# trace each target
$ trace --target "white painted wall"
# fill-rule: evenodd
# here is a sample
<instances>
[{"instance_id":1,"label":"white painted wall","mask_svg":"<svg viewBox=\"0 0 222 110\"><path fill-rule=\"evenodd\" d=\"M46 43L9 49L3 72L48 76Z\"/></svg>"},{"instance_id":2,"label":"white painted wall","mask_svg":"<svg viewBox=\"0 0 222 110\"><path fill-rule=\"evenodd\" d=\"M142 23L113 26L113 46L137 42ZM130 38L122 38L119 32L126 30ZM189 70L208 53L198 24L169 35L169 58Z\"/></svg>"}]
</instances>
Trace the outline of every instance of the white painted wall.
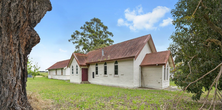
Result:
<instances>
[{"instance_id":1,"label":"white painted wall","mask_svg":"<svg viewBox=\"0 0 222 110\"><path fill-rule=\"evenodd\" d=\"M61 69L57 69L57 75L61 75Z\"/></svg>"},{"instance_id":2,"label":"white painted wall","mask_svg":"<svg viewBox=\"0 0 222 110\"><path fill-rule=\"evenodd\" d=\"M141 69L140 65L144 58L147 53L151 53L151 50L149 44L148 46L148 42L147 42L141 51L136 60L134 58L134 64L133 68L134 74L133 73L134 84L133 82L134 87L141 87Z\"/></svg>"},{"instance_id":3,"label":"white painted wall","mask_svg":"<svg viewBox=\"0 0 222 110\"><path fill-rule=\"evenodd\" d=\"M74 57L72 61L72 62L69 68L70 68L70 82L73 83L81 83L82 79L81 81L82 77L82 75L81 77L82 73L81 69L75 59ZM78 74L76 74L76 65L78 65ZM72 72L72 65L73 67L73 75Z\"/></svg>"},{"instance_id":4,"label":"white painted wall","mask_svg":"<svg viewBox=\"0 0 222 110\"><path fill-rule=\"evenodd\" d=\"M64 68L65 70L63 74L66 75L70 76L70 68L66 67Z\"/></svg>"},{"instance_id":5,"label":"white painted wall","mask_svg":"<svg viewBox=\"0 0 222 110\"><path fill-rule=\"evenodd\" d=\"M52 72L53 71L48 70L48 78L51 79L52 78L52 74L51 76Z\"/></svg>"},{"instance_id":6,"label":"white painted wall","mask_svg":"<svg viewBox=\"0 0 222 110\"><path fill-rule=\"evenodd\" d=\"M142 67L142 79L141 83L142 82L141 86L144 87L146 87L158 89L162 89L162 67L164 66L160 65L162 66L146 66Z\"/></svg>"},{"instance_id":7,"label":"white painted wall","mask_svg":"<svg viewBox=\"0 0 222 110\"><path fill-rule=\"evenodd\" d=\"M92 79L92 72L94 72L94 74L96 74L95 71L95 64L90 64L89 68L88 69L88 81L93 84L105 85L112 86L127 87L132 88L134 87L133 82L133 59L129 59L127 60L118 60L118 74L116 77L114 74L114 62L116 61L111 61L107 62L107 75L104 75L104 62L100 63L98 63L98 75L95 75L94 79L93 77Z\"/></svg>"},{"instance_id":8,"label":"white painted wall","mask_svg":"<svg viewBox=\"0 0 222 110\"><path fill-rule=\"evenodd\" d=\"M70 76L66 75L55 75L54 74L53 79L65 80L69 80L70 78Z\"/></svg>"},{"instance_id":9,"label":"white painted wall","mask_svg":"<svg viewBox=\"0 0 222 110\"><path fill-rule=\"evenodd\" d=\"M52 79L55 74L55 70L48 70L48 78Z\"/></svg>"},{"instance_id":10,"label":"white painted wall","mask_svg":"<svg viewBox=\"0 0 222 110\"><path fill-rule=\"evenodd\" d=\"M69 80L70 79L70 75L68 75L64 74L64 70L65 72L69 71L69 68L64 68L63 71L63 75L61 75L61 69L57 69L57 76L56 74L56 70L48 70L48 74L49 72L48 77L49 78L52 79L50 78L54 79L65 80Z\"/></svg>"}]
</instances>

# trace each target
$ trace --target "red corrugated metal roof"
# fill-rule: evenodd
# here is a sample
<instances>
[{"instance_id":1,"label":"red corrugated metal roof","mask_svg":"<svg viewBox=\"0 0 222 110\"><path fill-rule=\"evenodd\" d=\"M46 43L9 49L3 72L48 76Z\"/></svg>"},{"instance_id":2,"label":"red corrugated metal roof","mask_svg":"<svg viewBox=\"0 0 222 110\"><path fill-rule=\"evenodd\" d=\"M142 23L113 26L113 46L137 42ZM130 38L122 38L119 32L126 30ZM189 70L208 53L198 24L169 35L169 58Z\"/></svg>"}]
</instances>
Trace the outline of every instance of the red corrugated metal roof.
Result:
<instances>
[{"instance_id":1,"label":"red corrugated metal roof","mask_svg":"<svg viewBox=\"0 0 222 110\"><path fill-rule=\"evenodd\" d=\"M69 59L67 60L60 61L56 63L47 69L48 70L52 69L56 69L63 68L67 66L69 62Z\"/></svg>"},{"instance_id":2,"label":"red corrugated metal roof","mask_svg":"<svg viewBox=\"0 0 222 110\"><path fill-rule=\"evenodd\" d=\"M140 52L145 45L151 37L150 35L151 34L147 35L133 39L116 44L103 48L104 52L104 56L102 56L102 49L95 50L88 53L87 54L87 63L98 62L102 61L113 60L125 58L133 58L139 55Z\"/></svg>"},{"instance_id":3,"label":"red corrugated metal roof","mask_svg":"<svg viewBox=\"0 0 222 110\"><path fill-rule=\"evenodd\" d=\"M137 57L147 42L152 43L150 44L149 44L153 53L147 54L141 64L141 66L153 65L160 64L166 64L167 60L168 60L170 55L170 51L157 52L150 34L148 35L147 35L133 39L119 43L106 47L103 48L103 49L99 49L91 51L88 53L87 54L73 53L70 59L71 60L67 60L58 62L49 68L47 69L51 69L64 68L65 66L69 66L73 60L75 58L77 62L80 66L86 66L87 64L99 62L104 61L116 60L120 59L133 58L137 58ZM102 56L102 50L104 51L104 56Z\"/></svg>"},{"instance_id":4,"label":"red corrugated metal roof","mask_svg":"<svg viewBox=\"0 0 222 110\"><path fill-rule=\"evenodd\" d=\"M79 65L82 65L80 66L85 65L86 65L87 54L86 56L86 54L74 53L73 54L74 56Z\"/></svg>"},{"instance_id":5,"label":"red corrugated metal roof","mask_svg":"<svg viewBox=\"0 0 222 110\"><path fill-rule=\"evenodd\" d=\"M104 56L102 56L102 49L99 49L91 51L86 54L73 53L71 57L70 63L73 57L74 58L77 60L78 64L83 66L84 65L97 62L104 61L115 60L119 59L132 58L137 58L140 52L148 41L150 39L152 40L150 33L149 35L142 36L137 38L126 41L119 43L106 47L103 48L104 52ZM152 44L154 47L154 51L156 52L155 46Z\"/></svg>"},{"instance_id":6,"label":"red corrugated metal roof","mask_svg":"<svg viewBox=\"0 0 222 110\"><path fill-rule=\"evenodd\" d=\"M146 54L146 55L142 62L140 66L144 66L157 65L157 64L160 65L165 65L167 62L170 56L170 51L161 51L163 52L158 52Z\"/></svg>"}]
</instances>

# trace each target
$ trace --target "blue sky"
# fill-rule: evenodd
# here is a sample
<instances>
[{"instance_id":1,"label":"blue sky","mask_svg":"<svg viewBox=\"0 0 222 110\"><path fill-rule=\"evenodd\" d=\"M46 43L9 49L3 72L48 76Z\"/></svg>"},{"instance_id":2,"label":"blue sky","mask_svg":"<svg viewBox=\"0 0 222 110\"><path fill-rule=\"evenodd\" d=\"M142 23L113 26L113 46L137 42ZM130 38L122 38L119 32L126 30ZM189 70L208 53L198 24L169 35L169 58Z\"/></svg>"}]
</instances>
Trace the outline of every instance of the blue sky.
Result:
<instances>
[{"instance_id":1,"label":"blue sky","mask_svg":"<svg viewBox=\"0 0 222 110\"><path fill-rule=\"evenodd\" d=\"M170 11L176 7L174 6L177 2L177 0L51 0L52 6L52 11L46 13L44 17L41 21L35 28L41 39L40 43L35 46L29 56L32 59L33 63L37 63L41 67L40 70L44 70L46 69L58 61L69 59L71 55L75 50L75 46L67 40L71 38L71 34L76 30L82 31L79 28L87 21L95 17L100 19L104 24L104 25L108 26L108 31L112 32L114 36L111 38L114 40L114 44L145 35L150 34L152 37L157 50L158 51L162 51L167 50L171 42L169 38L175 30L174 26L172 24L172 16Z\"/></svg>"}]
</instances>

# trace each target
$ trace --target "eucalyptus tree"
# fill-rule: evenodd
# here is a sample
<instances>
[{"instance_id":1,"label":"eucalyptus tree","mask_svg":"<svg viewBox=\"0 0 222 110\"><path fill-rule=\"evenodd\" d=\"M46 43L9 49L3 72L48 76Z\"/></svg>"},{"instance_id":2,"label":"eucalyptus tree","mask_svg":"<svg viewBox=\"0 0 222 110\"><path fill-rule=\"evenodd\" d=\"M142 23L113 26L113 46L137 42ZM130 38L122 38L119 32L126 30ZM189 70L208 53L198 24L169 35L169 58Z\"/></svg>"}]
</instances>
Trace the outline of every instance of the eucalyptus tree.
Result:
<instances>
[{"instance_id":1,"label":"eucalyptus tree","mask_svg":"<svg viewBox=\"0 0 222 110\"><path fill-rule=\"evenodd\" d=\"M88 21L82 26L79 28L83 31L81 32L77 30L71 35L71 39L69 39L69 42L73 41L71 42L74 44L76 44L75 49L76 47L76 51L74 52L83 53L88 53L89 51L104 47L111 45L114 41L109 37L113 37L113 33L108 31L108 27L103 24L99 18L92 18L88 23Z\"/></svg>"},{"instance_id":2,"label":"eucalyptus tree","mask_svg":"<svg viewBox=\"0 0 222 110\"><path fill-rule=\"evenodd\" d=\"M178 67L174 75L173 81L175 81L175 84L183 88L183 89L190 83L194 81L199 78L222 62L222 48L221 44L222 40L222 0L179 0L175 6L177 7L171 11L174 18L173 24L174 24L176 29L174 33L172 34L171 38L173 42L169 48L171 51L176 63L182 62ZM205 77L199 81L193 84L187 88L187 91L193 93L192 99L199 100L201 95L204 91L208 91L215 78L219 72L219 67L218 69ZM222 79L220 78L217 88L222 91Z\"/></svg>"}]
</instances>

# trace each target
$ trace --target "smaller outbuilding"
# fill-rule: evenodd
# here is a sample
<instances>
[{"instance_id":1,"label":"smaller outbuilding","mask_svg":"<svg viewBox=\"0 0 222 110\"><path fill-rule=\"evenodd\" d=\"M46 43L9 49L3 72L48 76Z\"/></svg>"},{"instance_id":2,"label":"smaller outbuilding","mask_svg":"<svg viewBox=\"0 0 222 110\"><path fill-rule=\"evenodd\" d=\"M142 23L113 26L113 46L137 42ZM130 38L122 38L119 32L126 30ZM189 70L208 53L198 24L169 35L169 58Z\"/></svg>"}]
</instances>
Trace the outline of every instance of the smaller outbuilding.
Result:
<instances>
[{"instance_id":1,"label":"smaller outbuilding","mask_svg":"<svg viewBox=\"0 0 222 110\"><path fill-rule=\"evenodd\" d=\"M54 64L46 70L48 70L48 78L56 79L65 80L69 80L70 78L70 68L67 68L68 62L69 64L69 59L67 60L60 61Z\"/></svg>"}]
</instances>

